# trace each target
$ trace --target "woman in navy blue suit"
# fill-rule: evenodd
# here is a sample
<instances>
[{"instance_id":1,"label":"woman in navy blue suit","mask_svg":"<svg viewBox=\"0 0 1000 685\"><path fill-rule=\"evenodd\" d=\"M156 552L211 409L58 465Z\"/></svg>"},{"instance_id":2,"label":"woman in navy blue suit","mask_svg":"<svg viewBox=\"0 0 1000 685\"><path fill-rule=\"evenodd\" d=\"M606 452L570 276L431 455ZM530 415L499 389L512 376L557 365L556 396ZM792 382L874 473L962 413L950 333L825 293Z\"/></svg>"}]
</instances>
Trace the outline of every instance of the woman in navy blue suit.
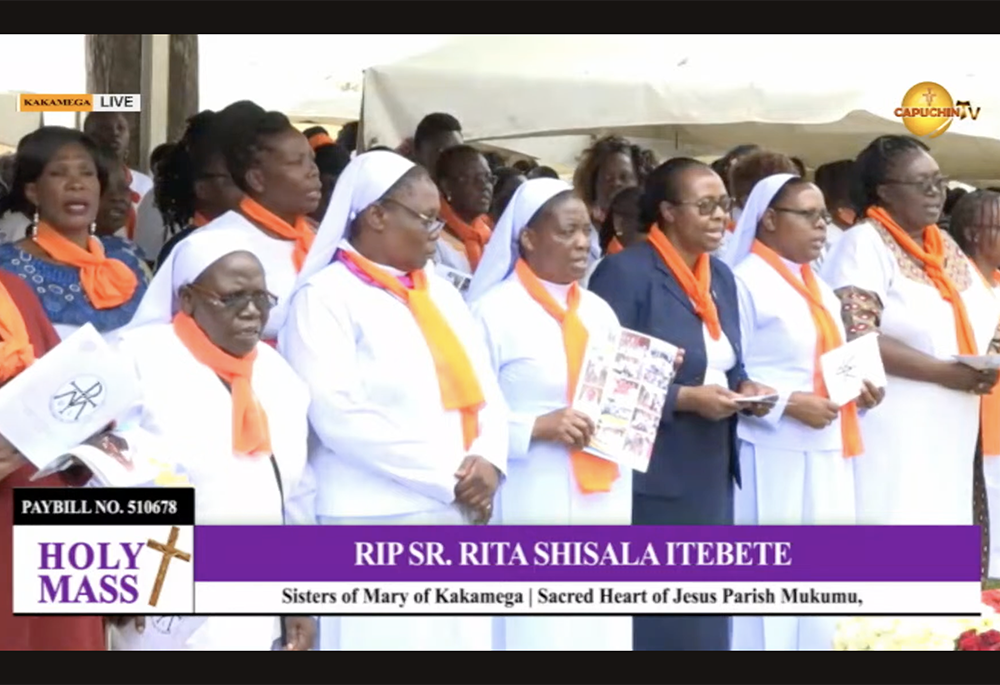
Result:
<instances>
[{"instance_id":1,"label":"woman in navy blue suit","mask_svg":"<svg viewBox=\"0 0 1000 685\"><path fill-rule=\"evenodd\" d=\"M648 240L604 259L590 279L589 288L610 304L623 326L665 340L684 350L684 360L667 395L648 472L633 476L633 523L640 525L733 525L732 491L739 478L735 439L737 397L771 393L770 389L748 379L742 363L737 293L730 268L709 254L721 244L732 203L721 178L707 165L693 159L675 158L659 166L646 181L641 204L643 222L649 232ZM634 649L638 651L730 650L729 616L688 617L634 617ZM770 408L766 405L752 405L749 410L764 416Z\"/></svg>"}]
</instances>

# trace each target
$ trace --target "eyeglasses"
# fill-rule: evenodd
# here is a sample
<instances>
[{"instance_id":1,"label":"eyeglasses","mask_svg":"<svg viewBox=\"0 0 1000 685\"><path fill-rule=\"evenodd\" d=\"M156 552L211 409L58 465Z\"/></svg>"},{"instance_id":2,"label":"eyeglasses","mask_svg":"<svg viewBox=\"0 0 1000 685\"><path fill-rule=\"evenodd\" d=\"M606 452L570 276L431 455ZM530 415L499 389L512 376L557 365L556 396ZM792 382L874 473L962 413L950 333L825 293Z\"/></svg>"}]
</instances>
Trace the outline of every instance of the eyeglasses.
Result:
<instances>
[{"instance_id":1,"label":"eyeglasses","mask_svg":"<svg viewBox=\"0 0 1000 685\"><path fill-rule=\"evenodd\" d=\"M188 287L208 299L235 313L241 313L252 302L257 310L263 312L269 311L277 305L278 297L269 292L263 290L233 293L222 295L209 291L194 284L189 284Z\"/></svg>"},{"instance_id":2,"label":"eyeglasses","mask_svg":"<svg viewBox=\"0 0 1000 685\"><path fill-rule=\"evenodd\" d=\"M793 214L804 217L811 223L816 223L821 220L827 224L832 222L832 215L826 210L803 210L778 207L773 207L773 211Z\"/></svg>"},{"instance_id":3,"label":"eyeglasses","mask_svg":"<svg viewBox=\"0 0 1000 685\"><path fill-rule=\"evenodd\" d=\"M734 202L732 198L728 196L724 196L719 198L704 198L696 202L677 202L672 204L679 206L691 206L695 207L701 216L709 216L713 214L716 208L720 208L727 213L732 209Z\"/></svg>"},{"instance_id":4,"label":"eyeglasses","mask_svg":"<svg viewBox=\"0 0 1000 685\"><path fill-rule=\"evenodd\" d=\"M428 216L413 209L391 198L386 198L381 201L381 204L394 206L403 210L422 223L425 229L429 233L436 233L444 227L444 222L437 218Z\"/></svg>"},{"instance_id":5,"label":"eyeglasses","mask_svg":"<svg viewBox=\"0 0 1000 685\"><path fill-rule=\"evenodd\" d=\"M886 180L881 183L888 185L898 185L911 186L924 194L930 194L934 192L944 193L947 192L948 186L950 179L942 177L937 178L923 179L911 181L895 180Z\"/></svg>"}]
</instances>

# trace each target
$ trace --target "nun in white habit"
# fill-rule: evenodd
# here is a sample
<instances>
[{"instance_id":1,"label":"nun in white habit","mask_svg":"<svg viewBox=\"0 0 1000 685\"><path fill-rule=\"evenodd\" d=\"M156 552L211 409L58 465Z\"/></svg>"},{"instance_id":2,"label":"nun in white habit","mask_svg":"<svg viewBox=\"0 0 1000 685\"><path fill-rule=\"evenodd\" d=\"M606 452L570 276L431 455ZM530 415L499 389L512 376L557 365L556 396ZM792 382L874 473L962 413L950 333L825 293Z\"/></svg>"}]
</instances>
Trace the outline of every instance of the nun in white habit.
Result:
<instances>
[{"instance_id":1,"label":"nun in white habit","mask_svg":"<svg viewBox=\"0 0 1000 685\"><path fill-rule=\"evenodd\" d=\"M279 336L279 350L309 385L312 393L310 462L316 472L318 522L331 525L459 525L490 520L494 493L506 468L508 436L506 409L481 336L457 288L426 266L441 228L438 191L424 169L393 152L375 151L356 156L341 175L293 296L286 324ZM321 648L348 650L490 650L494 643L491 617L323 617L321 624Z\"/></svg>"},{"instance_id":2,"label":"nun in white habit","mask_svg":"<svg viewBox=\"0 0 1000 685\"><path fill-rule=\"evenodd\" d=\"M196 525L281 525L289 518L285 500L295 499L309 481L305 477L308 437L308 389L276 351L259 341L272 301L259 260L252 253L252 244L237 232L197 232L178 245L154 278L131 324L120 333L117 345L134 368L143 391L140 403L118 423L116 431L140 456L169 465L186 476L196 490ZM185 617L183 621L201 623L192 632L175 625L179 649L214 650L270 650L281 629L276 617ZM112 649L147 649L145 638L157 629L147 621L146 631L138 633L131 621L116 629ZM295 617L287 623L290 633L308 632L309 648L315 628L310 619Z\"/></svg>"},{"instance_id":3,"label":"nun in white habit","mask_svg":"<svg viewBox=\"0 0 1000 685\"><path fill-rule=\"evenodd\" d=\"M500 523L518 525L627 525L631 523L631 471L580 451L593 434L593 424L584 414L569 408L588 338L609 336L621 327L609 304L578 285L587 268L591 228L586 205L574 196L570 185L555 179L528 180L518 188L497 225L467 295L491 354L492 366L510 410L509 422L508 475L500 491ZM503 647L508 650L632 650L632 619L624 617L504 617Z\"/></svg>"},{"instance_id":4,"label":"nun in white habit","mask_svg":"<svg viewBox=\"0 0 1000 685\"><path fill-rule=\"evenodd\" d=\"M862 458L857 405L852 402L842 408L829 400L817 365L820 355L843 344L845 337L838 298L830 288L813 274L810 264L823 248L828 217L821 191L811 183L791 174L776 174L756 183L731 239L726 259L735 273L739 300L744 364L749 375L776 389L780 400L767 417L740 416L738 425L742 485L735 493L735 523L745 525L850 525L855 523L853 460ZM733 650L831 650L836 617L736 616L733 628ZM881 399L881 390L869 384L857 404L870 408Z\"/></svg>"}]
</instances>

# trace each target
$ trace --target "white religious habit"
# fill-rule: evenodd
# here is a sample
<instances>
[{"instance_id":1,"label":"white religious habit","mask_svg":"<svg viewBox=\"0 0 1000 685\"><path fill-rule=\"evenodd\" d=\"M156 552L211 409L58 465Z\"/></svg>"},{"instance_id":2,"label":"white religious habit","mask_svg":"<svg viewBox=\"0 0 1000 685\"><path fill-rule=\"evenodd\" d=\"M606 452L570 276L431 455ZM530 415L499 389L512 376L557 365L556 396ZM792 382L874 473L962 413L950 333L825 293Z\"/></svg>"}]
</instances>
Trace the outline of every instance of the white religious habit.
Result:
<instances>
[{"instance_id":1,"label":"white religious habit","mask_svg":"<svg viewBox=\"0 0 1000 685\"><path fill-rule=\"evenodd\" d=\"M855 521L853 460L860 457L845 458L840 416L824 429L815 429L785 414L791 393L813 393L817 367L818 333L808 299L753 248L759 222L773 199L795 175L778 173L756 183L730 241L739 301L743 359L748 375L778 392L778 403L765 417L739 416L741 487L735 491L734 516L737 525L852 525ZM831 650L838 617L735 616L733 624L733 650ZM831 288L814 276L825 309L842 339L846 339L840 312L840 302ZM804 289L803 266L774 255Z\"/></svg>"},{"instance_id":2,"label":"white religious habit","mask_svg":"<svg viewBox=\"0 0 1000 685\"><path fill-rule=\"evenodd\" d=\"M196 490L196 525L281 525L286 519L286 502L296 502L302 491L307 458L309 397L307 387L274 349L258 342L249 381L252 394L266 418L265 439L257 442L259 449L243 451L239 434L234 436L234 397L244 391L245 376L224 378L198 358L185 340L180 323L171 324L178 310L179 288L192 282L218 259L236 251L250 251L252 244L238 232L196 233L178 245L154 279L137 312L136 323L123 331L118 342L124 358L134 365L144 393L140 404L118 423L117 432L148 459L172 466L172 470L185 474ZM175 649L213 650L269 650L281 630L277 617L234 617L207 617L194 633L176 645ZM124 643L134 649L146 649L142 636L130 625L113 630L111 647ZM214 346L207 345L230 362L237 361Z\"/></svg>"},{"instance_id":3,"label":"white religious habit","mask_svg":"<svg viewBox=\"0 0 1000 685\"><path fill-rule=\"evenodd\" d=\"M567 407L576 388L568 388L567 357L562 324L536 300L515 267L519 258L518 237L531 218L551 197L573 188L561 180L537 179L525 182L517 190L499 221L470 287L469 300L490 351L493 368L510 410L509 422L508 475L500 491L499 523L514 525L629 525L631 521L631 470L621 469L607 492L583 492L576 475L571 450L562 444L531 440L536 417ZM497 647L512 650L595 651L632 649L632 618L626 617L504 617ZM535 278L557 307L567 313L572 288L578 298L577 314L589 336L605 336L621 326L607 302L576 284L562 286ZM599 459L588 454L578 458Z\"/></svg>"},{"instance_id":4,"label":"white religious habit","mask_svg":"<svg viewBox=\"0 0 1000 685\"><path fill-rule=\"evenodd\" d=\"M887 382L891 388L878 408L864 416L865 456L854 460L858 525L973 525L973 462L980 422L980 396L890 375ZM849 340L875 330L934 358L951 361L959 352L955 312L928 277L922 262L905 250L883 224L868 218L846 232L827 259L822 276L841 298ZM987 350L997 324L996 306L969 262L949 234L940 231L944 252L944 272L961 295L981 354Z\"/></svg>"},{"instance_id":5,"label":"white religious habit","mask_svg":"<svg viewBox=\"0 0 1000 685\"><path fill-rule=\"evenodd\" d=\"M279 334L279 350L308 384L313 395L309 415L313 436L309 458L316 477L318 521L328 525L463 525L468 520L455 502L456 472L467 455L478 455L504 472L507 459L507 411L478 330L460 293L448 282L425 268L427 293L469 359L484 399L477 421L465 410L445 408L432 350L409 305L358 266L363 264L385 281L405 275L391 268L366 262L344 237L356 217L388 191L414 164L393 152L375 151L356 156L340 177L314 244L303 267L286 323ZM320 637L322 650L490 650L494 644L492 617L343 617L321 618ZM467 431L478 428L478 436L471 442ZM410 275L419 288L420 271Z\"/></svg>"}]
</instances>

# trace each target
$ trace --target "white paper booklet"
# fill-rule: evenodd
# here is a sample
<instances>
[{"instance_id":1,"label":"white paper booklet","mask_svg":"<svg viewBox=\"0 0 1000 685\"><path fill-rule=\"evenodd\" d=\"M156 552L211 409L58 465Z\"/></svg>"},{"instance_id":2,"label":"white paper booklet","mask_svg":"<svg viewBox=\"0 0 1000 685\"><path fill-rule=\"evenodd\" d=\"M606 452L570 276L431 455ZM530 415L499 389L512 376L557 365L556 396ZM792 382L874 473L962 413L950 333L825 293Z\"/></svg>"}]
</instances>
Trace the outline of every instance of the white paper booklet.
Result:
<instances>
[{"instance_id":1,"label":"white paper booklet","mask_svg":"<svg viewBox=\"0 0 1000 685\"><path fill-rule=\"evenodd\" d=\"M674 377L674 360L679 349L668 343L628 329L619 329L603 335L591 336L584 359L573 407L591 418L596 424L595 434L585 451L643 473L647 471L669 386Z\"/></svg>"},{"instance_id":2,"label":"white paper booklet","mask_svg":"<svg viewBox=\"0 0 1000 685\"><path fill-rule=\"evenodd\" d=\"M90 444L80 445L64 455L51 462L48 467L39 470L31 480L37 480L80 463L89 469L93 478L93 485L103 487L139 487L152 486L161 471L150 462L140 459L135 459L127 444L117 443L118 437L111 435L101 438L104 445L100 448Z\"/></svg>"},{"instance_id":3,"label":"white paper booklet","mask_svg":"<svg viewBox=\"0 0 1000 685\"><path fill-rule=\"evenodd\" d=\"M879 347L877 334L869 333L823 355L820 359L821 370L831 401L840 406L858 398L864 386L864 381L868 380L877 387L885 389L887 381Z\"/></svg>"},{"instance_id":4,"label":"white paper booklet","mask_svg":"<svg viewBox=\"0 0 1000 685\"><path fill-rule=\"evenodd\" d=\"M101 336L91 324L86 324L0 389L0 432L35 466L42 469L104 429L137 401L140 396L139 384L132 368Z\"/></svg>"},{"instance_id":5,"label":"white paper booklet","mask_svg":"<svg viewBox=\"0 0 1000 685\"><path fill-rule=\"evenodd\" d=\"M472 276L459 270L440 264L435 264L435 272L439 275L445 278L450 282L464 295L471 283Z\"/></svg>"},{"instance_id":6,"label":"white paper booklet","mask_svg":"<svg viewBox=\"0 0 1000 685\"><path fill-rule=\"evenodd\" d=\"M995 370L1000 369L1000 355L958 355L954 359L977 370Z\"/></svg>"}]
</instances>

